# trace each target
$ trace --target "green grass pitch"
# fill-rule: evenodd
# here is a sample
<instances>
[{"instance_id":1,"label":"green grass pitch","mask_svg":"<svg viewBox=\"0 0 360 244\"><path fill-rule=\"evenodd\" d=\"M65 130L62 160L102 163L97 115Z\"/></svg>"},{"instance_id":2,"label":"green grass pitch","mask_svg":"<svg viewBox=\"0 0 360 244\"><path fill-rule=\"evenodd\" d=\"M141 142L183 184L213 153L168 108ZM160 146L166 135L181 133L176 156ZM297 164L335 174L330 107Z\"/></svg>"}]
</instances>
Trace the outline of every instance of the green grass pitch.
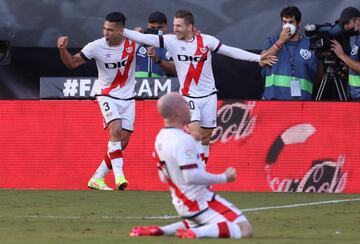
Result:
<instances>
[{"instance_id":1,"label":"green grass pitch","mask_svg":"<svg viewBox=\"0 0 360 244\"><path fill-rule=\"evenodd\" d=\"M50 243L107 243L158 243L233 243L237 242L246 243L273 244L292 243L360 243L360 195L299 193L253 193L223 192L219 194L234 203L242 209L254 228L254 238L245 240L206 239L196 240L183 240L172 237L131 237L127 234L133 226L142 225L162 225L179 220L175 218L168 219L156 218L152 219L146 217L159 217L176 215L171 203L169 192L157 192L127 191L123 192L77 191L19 190L0 190L0 243L25 243L29 244ZM339 202L325 202L331 200L345 200L350 200ZM263 209L263 207L276 207L280 208ZM294 204L303 204L295 208ZM306 203L317 203L312 205Z\"/></svg>"}]
</instances>

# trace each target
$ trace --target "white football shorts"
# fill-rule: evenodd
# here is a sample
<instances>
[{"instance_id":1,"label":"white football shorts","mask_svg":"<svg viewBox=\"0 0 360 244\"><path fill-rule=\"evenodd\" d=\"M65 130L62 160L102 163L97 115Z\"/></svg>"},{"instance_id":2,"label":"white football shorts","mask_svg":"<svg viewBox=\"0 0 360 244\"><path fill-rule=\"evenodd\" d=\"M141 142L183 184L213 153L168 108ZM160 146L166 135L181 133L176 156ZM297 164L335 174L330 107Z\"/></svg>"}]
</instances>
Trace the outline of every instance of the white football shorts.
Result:
<instances>
[{"instance_id":1,"label":"white football shorts","mask_svg":"<svg viewBox=\"0 0 360 244\"><path fill-rule=\"evenodd\" d=\"M106 128L108 124L112 121L117 119L121 119L122 123L122 129L129 131L134 131L135 109L135 99L127 100L121 100L105 96L97 96L97 100L99 104L103 117L104 121L104 128Z\"/></svg>"},{"instance_id":2,"label":"white football shorts","mask_svg":"<svg viewBox=\"0 0 360 244\"><path fill-rule=\"evenodd\" d=\"M213 94L208 96L200 98L196 98L188 97L184 96L185 100L189 103L191 115L191 122L198 121L200 122L200 126L204 128L216 128L217 126L217 94Z\"/></svg>"}]
</instances>

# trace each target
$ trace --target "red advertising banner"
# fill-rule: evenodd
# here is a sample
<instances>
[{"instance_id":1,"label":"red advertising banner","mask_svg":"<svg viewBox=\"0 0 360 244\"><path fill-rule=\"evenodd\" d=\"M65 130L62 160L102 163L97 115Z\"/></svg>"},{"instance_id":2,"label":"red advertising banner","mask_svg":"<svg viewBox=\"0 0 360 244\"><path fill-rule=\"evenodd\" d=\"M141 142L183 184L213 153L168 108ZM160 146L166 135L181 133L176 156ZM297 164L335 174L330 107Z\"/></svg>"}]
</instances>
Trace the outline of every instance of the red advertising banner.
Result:
<instances>
[{"instance_id":1,"label":"red advertising banner","mask_svg":"<svg viewBox=\"0 0 360 244\"><path fill-rule=\"evenodd\" d=\"M212 172L220 173L228 166L234 166L238 173L238 180L234 183L215 186L214 190L237 191L274 191L285 192L289 191L334 192L360 193L360 122L360 103L318 102L284 102L262 101L252 102L227 101L219 102L218 119L218 127L214 130L207 169ZM87 182L100 163L107 149L108 131L103 130L101 115L97 104L91 101L0 101L0 188L39 189L87 189ZM135 130L124 153L124 170L128 180L130 190L167 190L167 186L162 184L158 178L156 167L152 157L154 138L163 124L156 110L156 101L137 101ZM110 187L114 185L113 175L109 174L106 179Z\"/></svg>"}]
</instances>

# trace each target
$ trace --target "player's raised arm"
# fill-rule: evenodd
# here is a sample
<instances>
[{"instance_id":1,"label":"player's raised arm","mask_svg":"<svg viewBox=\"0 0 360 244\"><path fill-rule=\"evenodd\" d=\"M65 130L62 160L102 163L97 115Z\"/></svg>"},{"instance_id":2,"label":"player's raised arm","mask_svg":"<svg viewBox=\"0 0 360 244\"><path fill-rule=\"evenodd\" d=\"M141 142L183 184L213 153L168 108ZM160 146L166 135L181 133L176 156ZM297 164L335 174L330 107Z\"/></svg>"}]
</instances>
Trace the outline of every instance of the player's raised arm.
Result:
<instances>
[{"instance_id":1,"label":"player's raised arm","mask_svg":"<svg viewBox=\"0 0 360 244\"><path fill-rule=\"evenodd\" d=\"M247 61L258 62L261 64L268 65L272 66L271 65L277 62L277 56L273 56L268 53L262 54L261 56L257 54L246 51L239 48L232 47L222 44L218 50L218 53L232 58Z\"/></svg>"},{"instance_id":2,"label":"player's raised arm","mask_svg":"<svg viewBox=\"0 0 360 244\"><path fill-rule=\"evenodd\" d=\"M201 168L195 168L191 169L183 170L184 180L185 178L186 183L190 184L207 185L222 183L231 182L235 181L236 177L236 170L233 168L227 168L225 172L221 174L213 174L206 171L205 169Z\"/></svg>"},{"instance_id":3,"label":"player's raised arm","mask_svg":"<svg viewBox=\"0 0 360 244\"><path fill-rule=\"evenodd\" d=\"M79 53L73 55L69 52L67 48L68 42L68 37L66 36L62 36L58 38L57 44L60 54L62 60L65 65L70 69L76 68L77 67L85 63L86 62L81 56Z\"/></svg>"},{"instance_id":4,"label":"player's raised arm","mask_svg":"<svg viewBox=\"0 0 360 244\"><path fill-rule=\"evenodd\" d=\"M123 35L131 40L135 41L135 42L150 46L155 47L160 47L160 38L162 38L162 36L151 34L144 34L136 31L130 30L125 28L123 34Z\"/></svg>"}]
</instances>

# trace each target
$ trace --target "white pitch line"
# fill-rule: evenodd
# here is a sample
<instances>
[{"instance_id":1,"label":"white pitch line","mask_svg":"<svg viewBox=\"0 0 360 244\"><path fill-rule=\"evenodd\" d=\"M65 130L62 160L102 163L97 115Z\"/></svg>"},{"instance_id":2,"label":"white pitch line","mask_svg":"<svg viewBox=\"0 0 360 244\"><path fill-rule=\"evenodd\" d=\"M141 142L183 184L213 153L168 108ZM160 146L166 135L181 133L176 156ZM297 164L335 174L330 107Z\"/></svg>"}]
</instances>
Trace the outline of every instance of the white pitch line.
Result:
<instances>
[{"instance_id":1,"label":"white pitch line","mask_svg":"<svg viewBox=\"0 0 360 244\"><path fill-rule=\"evenodd\" d=\"M260 211L265 210L274 209L293 208L300 207L317 205L328 204L333 204L338 203L349 202L360 201L360 198L356 198L354 199L348 199L334 200L315 202L307 203L303 203L288 205L275 206L265 207L254 208L244 209L241 211L246 212Z\"/></svg>"},{"instance_id":2,"label":"white pitch line","mask_svg":"<svg viewBox=\"0 0 360 244\"><path fill-rule=\"evenodd\" d=\"M56 216L48 215L44 216L40 215L31 215L29 216L13 216L16 218L34 218L57 219L69 219L73 220L78 219L105 219L103 220L110 219L141 219L145 220L154 219L174 219L179 218L181 217L173 215L155 216L149 216L145 217L135 216L104 216L96 217L88 216L90 217L76 216ZM293 208L310 206L328 204L334 204L338 203L351 202L360 201L360 198L356 198L354 199L346 199L334 200L315 202L286 205L275 206L263 207L254 208L242 209L242 212L253 212L267 210L276 209ZM7 216L0 216L0 218L3 217L9 217Z\"/></svg>"}]
</instances>

